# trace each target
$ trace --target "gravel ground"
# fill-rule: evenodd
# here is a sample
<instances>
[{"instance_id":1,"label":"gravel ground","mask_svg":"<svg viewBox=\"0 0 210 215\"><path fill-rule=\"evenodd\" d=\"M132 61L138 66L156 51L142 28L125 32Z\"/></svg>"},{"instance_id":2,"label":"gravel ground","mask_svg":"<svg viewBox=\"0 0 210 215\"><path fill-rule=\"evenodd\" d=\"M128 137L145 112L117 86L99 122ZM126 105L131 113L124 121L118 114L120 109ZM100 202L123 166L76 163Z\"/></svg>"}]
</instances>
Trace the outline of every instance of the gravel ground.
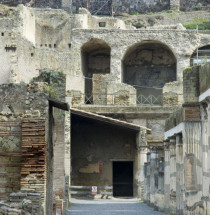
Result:
<instances>
[{"instance_id":1,"label":"gravel ground","mask_svg":"<svg viewBox=\"0 0 210 215\"><path fill-rule=\"evenodd\" d=\"M71 202L73 203L67 213L67 215L161 215L165 214L157 211L155 211L150 207L143 203L140 203L138 200L134 199L122 199L102 200L83 200L73 199Z\"/></svg>"}]
</instances>

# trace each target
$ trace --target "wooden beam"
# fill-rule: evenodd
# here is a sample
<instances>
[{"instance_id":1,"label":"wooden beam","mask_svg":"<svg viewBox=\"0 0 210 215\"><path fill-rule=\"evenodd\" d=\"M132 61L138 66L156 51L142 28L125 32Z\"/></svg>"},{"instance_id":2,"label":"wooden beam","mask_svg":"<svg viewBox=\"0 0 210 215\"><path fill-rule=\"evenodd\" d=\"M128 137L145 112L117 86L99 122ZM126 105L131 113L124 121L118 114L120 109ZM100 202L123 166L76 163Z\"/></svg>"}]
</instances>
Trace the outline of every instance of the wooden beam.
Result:
<instances>
[{"instance_id":1,"label":"wooden beam","mask_svg":"<svg viewBox=\"0 0 210 215\"><path fill-rule=\"evenodd\" d=\"M55 107L61 109L65 111L69 111L70 109L69 104L67 103L56 100L57 99L48 98L49 105L53 107Z\"/></svg>"}]
</instances>

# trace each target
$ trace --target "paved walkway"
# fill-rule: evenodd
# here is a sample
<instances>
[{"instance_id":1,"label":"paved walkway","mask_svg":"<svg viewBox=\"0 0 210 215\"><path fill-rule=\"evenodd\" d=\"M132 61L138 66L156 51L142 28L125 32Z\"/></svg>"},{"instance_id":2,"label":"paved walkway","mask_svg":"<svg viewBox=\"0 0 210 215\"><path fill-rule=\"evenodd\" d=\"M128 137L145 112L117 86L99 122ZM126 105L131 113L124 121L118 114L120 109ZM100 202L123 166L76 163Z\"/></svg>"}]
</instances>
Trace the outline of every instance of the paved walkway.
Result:
<instances>
[{"instance_id":1,"label":"paved walkway","mask_svg":"<svg viewBox=\"0 0 210 215\"><path fill-rule=\"evenodd\" d=\"M102 200L79 200L73 199L72 202L73 203L68 211L67 215L163 215L163 213L156 211L153 210L153 208L147 206L146 204L140 203L135 199L126 199L128 200L122 199Z\"/></svg>"}]
</instances>

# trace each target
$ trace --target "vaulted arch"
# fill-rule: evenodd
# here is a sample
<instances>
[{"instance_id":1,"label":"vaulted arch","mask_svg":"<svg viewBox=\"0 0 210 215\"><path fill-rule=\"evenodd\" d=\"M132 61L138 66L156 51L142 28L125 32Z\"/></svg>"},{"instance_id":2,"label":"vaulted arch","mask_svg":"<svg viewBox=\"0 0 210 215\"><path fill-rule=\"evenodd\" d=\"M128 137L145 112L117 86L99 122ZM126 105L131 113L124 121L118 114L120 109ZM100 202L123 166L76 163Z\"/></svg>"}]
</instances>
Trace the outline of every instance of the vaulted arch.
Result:
<instances>
[{"instance_id":1,"label":"vaulted arch","mask_svg":"<svg viewBox=\"0 0 210 215\"><path fill-rule=\"evenodd\" d=\"M91 40L83 45L81 49L82 63L82 68L83 74L86 78L85 79L85 91L86 103L91 103L92 99L92 80L93 74L105 74L110 73L110 57L111 49L108 44L103 41L104 40L95 39L91 39Z\"/></svg>"},{"instance_id":2,"label":"vaulted arch","mask_svg":"<svg viewBox=\"0 0 210 215\"><path fill-rule=\"evenodd\" d=\"M176 79L176 58L172 51L164 44L157 41L144 41L137 44L128 49L123 59L122 67L123 73L123 82L127 84L133 85L137 90L137 97L142 96L146 97L148 96L161 97L162 93L162 89L164 85L168 82L175 81Z\"/></svg>"}]
</instances>

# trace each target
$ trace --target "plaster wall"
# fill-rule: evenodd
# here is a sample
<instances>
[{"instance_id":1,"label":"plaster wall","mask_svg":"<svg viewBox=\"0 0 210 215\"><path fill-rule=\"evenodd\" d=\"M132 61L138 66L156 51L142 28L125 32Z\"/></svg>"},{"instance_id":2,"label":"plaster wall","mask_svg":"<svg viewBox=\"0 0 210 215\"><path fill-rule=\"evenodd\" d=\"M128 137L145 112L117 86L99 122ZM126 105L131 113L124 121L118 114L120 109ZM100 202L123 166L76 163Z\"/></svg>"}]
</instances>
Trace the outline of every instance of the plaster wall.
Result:
<instances>
[{"instance_id":1,"label":"plaster wall","mask_svg":"<svg viewBox=\"0 0 210 215\"><path fill-rule=\"evenodd\" d=\"M19 6L19 8L21 9L20 18L21 22L22 20L22 25L20 25L20 31L21 31L23 36L29 41L35 45L35 15L33 10L29 8L23 6Z\"/></svg>"}]
</instances>

